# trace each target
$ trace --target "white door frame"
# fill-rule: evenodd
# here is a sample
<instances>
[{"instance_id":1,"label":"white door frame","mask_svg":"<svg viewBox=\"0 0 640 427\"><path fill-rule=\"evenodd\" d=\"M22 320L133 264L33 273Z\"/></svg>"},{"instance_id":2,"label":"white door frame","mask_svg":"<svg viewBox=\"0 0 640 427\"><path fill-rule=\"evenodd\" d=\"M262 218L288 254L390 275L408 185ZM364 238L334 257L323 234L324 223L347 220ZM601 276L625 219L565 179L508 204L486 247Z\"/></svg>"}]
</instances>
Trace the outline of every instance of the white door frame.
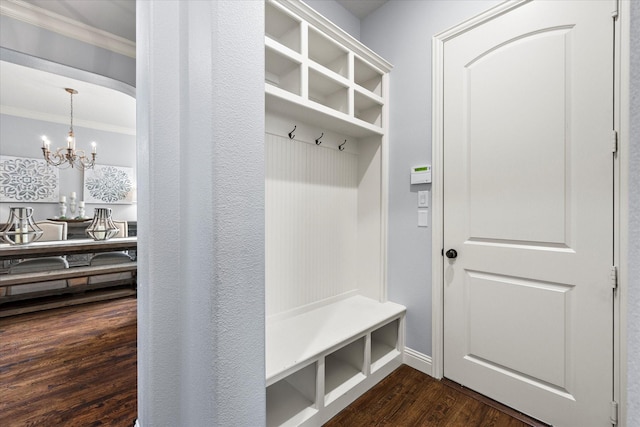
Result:
<instances>
[{"instance_id":1,"label":"white door frame","mask_svg":"<svg viewBox=\"0 0 640 427\"><path fill-rule=\"evenodd\" d=\"M618 151L614 161L615 184L614 193L615 206L614 223L614 261L618 268L618 288L614 300L614 365L612 374L614 378L614 400L618 402L619 412L619 426L626 426L626 340L627 311L626 292L628 284L628 221L629 145L630 141L629 128L629 87L630 0L610 0L612 5L612 15L618 14L615 30L615 44L614 49L616 57L614 83L615 115L613 124L618 133ZM444 294L443 290L444 284L443 244L444 240L443 213L444 209L443 132L443 105L444 97L443 88L444 44L451 39L532 0L510 0L500 4L456 26L435 35L432 42L432 161L433 165L432 204L432 375L440 380L444 374Z\"/></svg>"}]
</instances>

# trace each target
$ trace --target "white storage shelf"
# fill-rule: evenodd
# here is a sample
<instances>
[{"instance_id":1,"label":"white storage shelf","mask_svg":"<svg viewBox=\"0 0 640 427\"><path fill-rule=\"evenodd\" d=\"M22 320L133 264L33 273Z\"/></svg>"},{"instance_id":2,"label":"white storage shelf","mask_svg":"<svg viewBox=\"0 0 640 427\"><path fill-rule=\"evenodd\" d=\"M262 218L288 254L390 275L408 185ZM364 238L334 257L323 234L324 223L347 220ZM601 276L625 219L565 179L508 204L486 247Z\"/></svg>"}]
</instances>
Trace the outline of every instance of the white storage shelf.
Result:
<instances>
[{"instance_id":1,"label":"white storage shelf","mask_svg":"<svg viewBox=\"0 0 640 427\"><path fill-rule=\"evenodd\" d=\"M281 380L267 387L266 399L267 403L267 426L298 425L318 412L315 406L316 394L316 365L312 364Z\"/></svg>"},{"instance_id":2,"label":"white storage shelf","mask_svg":"<svg viewBox=\"0 0 640 427\"><path fill-rule=\"evenodd\" d=\"M312 420L312 426L319 422L324 422L373 385L401 363L402 357L402 322L406 308L391 302L382 303L362 296L354 296L292 317L267 321L266 332L266 369L268 425L300 425L306 420Z\"/></svg>"},{"instance_id":3,"label":"white storage shelf","mask_svg":"<svg viewBox=\"0 0 640 427\"><path fill-rule=\"evenodd\" d=\"M311 203L301 190L317 182L312 180L295 181L297 167L320 167L333 171L339 164L349 168L337 168L354 179L346 187L325 186L328 199L344 193L353 204L348 206L352 220L346 233L350 240L328 245L328 249L349 247L354 256L346 270L335 280L329 280L323 291L338 282L335 293L306 292L309 283L317 284L317 275L310 281L305 268L290 281L288 266L282 266L284 281L267 282L267 291L272 297L292 295L281 291L292 285L303 287L299 300L292 297L281 311L269 311L275 314L267 319L266 346L267 426L320 426L391 372L402 363L405 307L391 302L380 302L384 294L386 209L388 82L391 65L303 2L296 0L265 0L265 100L267 117L276 117L287 124L285 134L281 129L271 134L284 138L291 125L298 125L296 141L287 141L284 157L288 162L304 155L303 160L288 166L278 164L278 171L292 171L285 181L296 185L271 188L271 215L276 203L299 207L304 212ZM303 254L299 261L323 246L317 240L297 237L286 241L286 245L271 245L266 250L287 251L298 247ZM327 144L308 150L299 147L313 141L309 136L326 135ZM346 153L339 154L341 161L324 152L340 153L333 143L350 137ZM294 226L276 224L277 229L295 236ZM329 158L331 162L314 162Z\"/></svg>"},{"instance_id":4,"label":"white storage shelf","mask_svg":"<svg viewBox=\"0 0 640 427\"><path fill-rule=\"evenodd\" d=\"M376 70L370 65L360 58L356 57L354 60L354 80L356 84L374 94L378 96L382 96L382 74Z\"/></svg>"},{"instance_id":5,"label":"white storage shelf","mask_svg":"<svg viewBox=\"0 0 640 427\"><path fill-rule=\"evenodd\" d=\"M396 320L372 332L371 337L371 371L374 372L384 366L398 355L399 324L399 320Z\"/></svg>"},{"instance_id":6,"label":"white storage shelf","mask_svg":"<svg viewBox=\"0 0 640 427\"><path fill-rule=\"evenodd\" d=\"M299 53L301 50L301 24L300 19L295 17L281 8L270 7L268 5L265 10L265 33L267 37Z\"/></svg>"},{"instance_id":7,"label":"white storage shelf","mask_svg":"<svg viewBox=\"0 0 640 427\"><path fill-rule=\"evenodd\" d=\"M361 337L355 341L339 349L325 357L325 405L329 404L344 394L366 378L365 374L366 368L364 363L365 349L365 337Z\"/></svg>"},{"instance_id":8,"label":"white storage shelf","mask_svg":"<svg viewBox=\"0 0 640 427\"><path fill-rule=\"evenodd\" d=\"M300 95L301 67L299 62L297 62L275 50L268 47L265 51L265 78L268 83L296 95Z\"/></svg>"},{"instance_id":9,"label":"white storage shelf","mask_svg":"<svg viewBox=\"0 0 640 427\"><path fill-rule=\"evenodd\" d=\"M308 36L309 58L319 64L341 76L348 77L348 54L347 50L324 36L314 29L309 29Z\"/></svg>"},{"instance_id":10,"label":"white storage shelf","mask_svg":"<svg viewBox=\"0 0 640 427\"><path fill-rule=\"evenodd\" d=\"M356 137L382 135L384 126L385 85L391 65L314 12L297 2L268 0L266 4L265 21L265 81L267 97L267 108L302 120L317 112L332 130L337 130L345 135ZM276 97L282 102L270 102Z\"/></svg>"}]
</instances>

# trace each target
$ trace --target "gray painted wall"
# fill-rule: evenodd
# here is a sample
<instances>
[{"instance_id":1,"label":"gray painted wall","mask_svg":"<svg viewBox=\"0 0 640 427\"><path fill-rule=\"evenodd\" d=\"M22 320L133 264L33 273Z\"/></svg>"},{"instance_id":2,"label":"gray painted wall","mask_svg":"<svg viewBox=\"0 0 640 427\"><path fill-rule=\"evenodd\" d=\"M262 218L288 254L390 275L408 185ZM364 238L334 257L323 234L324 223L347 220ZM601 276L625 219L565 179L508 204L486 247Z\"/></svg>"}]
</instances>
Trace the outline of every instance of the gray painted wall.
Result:
<instances>
[{"instance_id":1,"label":"gray painted wall","mask_svg":"<svg viewBox=\"0 0 640 427\"><path fill-rule=\"evenodd\" d=\"M640 425L640 357L637 357L640 353L640 1L631 1L631 72L630 79L631 85L630 98L630 136L631 140L629 170L629 239L630 245L628 254L629 264L629 282L627 311L628 315L627 331L628 371L628 394L627 398L628 406L627 421L629 426Z\"/></svg>"},{"instance_id":2,"label":"gray painted wall","mask_svg":"<svg viewBox=\"0 0 640 427\"><path fill-rule=\"evenodd\" d=\"M431 228L417 228L417 190L431 190L431 184L410 185L409 176L411 166L431 162L431 48L432 36L499 3L499 1L390 1L367 17L361 24L361 41L394 65L390 80L390 121L388 271L388 296L390 300L407 306L406 343L407 347L431 356L432 323L431 314Z\"/></svg>"},{"instance_id":3,"label":"gray painted wall","mask_svg":"<svg viewBox=\"0 0 640 427\"><path fill-rule=\"evenodd\" d=\"M0 155L34 158L41 158L40 143L40 136L45 134L51 137L59 136L58 141L64 143L64 137L68 131L68 125L1 114L0 119ZM90 149L88 142L94 140L100 142L99 157L101 164L125 167L136 168L136 136L74 126L75 132L82 141L86 141L86 145L78 139L78 148ZM59 215L59 207L57 203L13 203L0 203L0 222L8 218L10 206L30 206L34 208L34 220L40 220ZM76 192L78 200L83 200L83 173L75 169L62 169L60 173L60 194L67 196L67 202L71 192ZM111 207L114 219L132 221L137 219L135 204L86 204L86 216L92 216L95 207Z\"/></svg>"},{"instance_id":4,"label":"gray painted wall","mask_svg":"<svg viewBox=\"0 0 640 427\"><path fill-rule=\"evenodd\" d=\"M340 4L333 0L302 0L307 4L337 25L356 39L360 40L360 30L361 24L359 19L348 11Z\"/></svg>"}]
</instances>

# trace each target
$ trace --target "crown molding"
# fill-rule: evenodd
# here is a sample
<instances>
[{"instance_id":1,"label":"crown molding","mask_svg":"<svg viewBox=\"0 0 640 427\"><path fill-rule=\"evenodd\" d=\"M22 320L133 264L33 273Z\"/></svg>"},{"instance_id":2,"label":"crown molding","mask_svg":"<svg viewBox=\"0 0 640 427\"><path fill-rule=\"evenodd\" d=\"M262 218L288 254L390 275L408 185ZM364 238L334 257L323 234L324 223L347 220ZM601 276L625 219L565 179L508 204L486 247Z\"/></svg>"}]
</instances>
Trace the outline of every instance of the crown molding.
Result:
<instances>
[{"instance_id":1,"label":"crown molding","mask_svg":"<svg viewBox=\"0 0 640 427\"><path fill-rule=\"evenodd\" d=\"M69 116L63 116L54 114L50 114L38 111L4 105L0 105L0 114L54 123L66 125L69 126ZM87 120L79 120L75 117L74 122L74 127L82 127L97 130L111 132L126 135L136 136L136 130L131 128L113 125Z\"/></svg>"},{"instance_id":2,"label":"crown molding","mask_svg":"<svg viewBox=\"0 0 640 427\"><path fill-rule=\"evenodd\" d=\"M98 29L69 18L38 7L20 0L3 0L0 4L0 15L1 15L33 25L85 43L99 47L131 58L135 58L136 48L135 42L102 30Z\"/></svg>"}]
</instances>

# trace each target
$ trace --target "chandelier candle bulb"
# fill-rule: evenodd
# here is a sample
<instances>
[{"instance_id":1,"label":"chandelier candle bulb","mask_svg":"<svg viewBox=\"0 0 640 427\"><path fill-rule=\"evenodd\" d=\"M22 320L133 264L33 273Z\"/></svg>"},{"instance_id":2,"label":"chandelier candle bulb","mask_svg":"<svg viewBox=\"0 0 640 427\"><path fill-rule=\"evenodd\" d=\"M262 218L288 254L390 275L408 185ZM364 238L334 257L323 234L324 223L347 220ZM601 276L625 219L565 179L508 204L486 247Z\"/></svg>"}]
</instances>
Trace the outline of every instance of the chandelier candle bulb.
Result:
<instances>
[{"instance_id":1,"label":"chandelier candle bulb","mask_svg":"<svg viewBox=\"0 0 640 427\"><path fill-rule=\"evenodd\" d=\"M97 145L95 141L91 143L92 150L92 154L96 154L97 152Z\"/></svg>"}]
</instances>

